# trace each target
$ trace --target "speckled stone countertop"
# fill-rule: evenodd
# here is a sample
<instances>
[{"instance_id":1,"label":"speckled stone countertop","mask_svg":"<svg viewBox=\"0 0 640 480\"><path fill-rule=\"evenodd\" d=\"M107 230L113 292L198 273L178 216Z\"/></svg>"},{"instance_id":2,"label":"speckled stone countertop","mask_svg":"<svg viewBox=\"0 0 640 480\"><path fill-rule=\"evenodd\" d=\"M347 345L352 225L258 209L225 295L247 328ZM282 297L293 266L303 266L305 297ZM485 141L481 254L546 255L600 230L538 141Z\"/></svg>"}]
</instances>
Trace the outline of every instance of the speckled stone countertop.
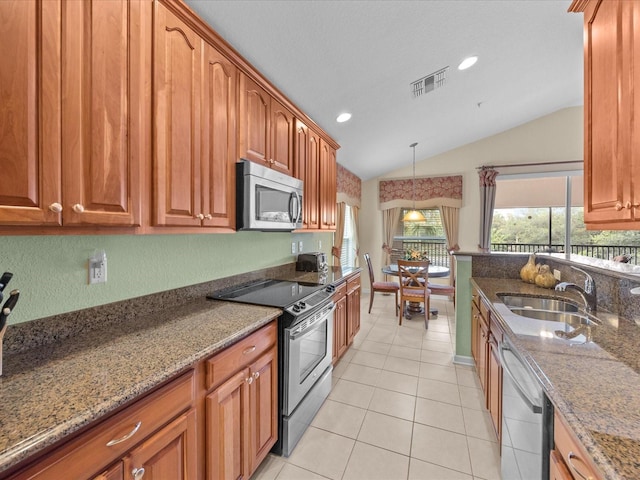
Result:
<instances>
[{"instance_id":1,"label":"speckled stone countertop","mask_svg":"<svg viewBox=\"0 0 640 480\"><path fill-rule=\"evenodd\" d=\"M0 419L0 472L12 466L125 404L221 349L231 344L279 316L281 309L213 301L202 298L176 307L164 309L162 313L137 317L135 322L126 322L95 330L23 352L5 356L0 384L0 404L2 408Z\"/></svg>"},{"instance_id":2,"label":"speckled stone countertop","mask_svg":"<svg viewBox=\"0 0 640 480\"><path fill-rule=\"evenodd\" d=\"M640 326L635 321L604 312L597 312L596 316L602 323L593 330L593 342L585 344L576 344L557 338L545 338L531 334L523 334L524 330L519 328L523 318L511 313L496 294L503 293L521 293L533 295L570 296L560 292L544 289L513 279L473 278L472 282L476 285L485 299L492 304L492 309L508 336L535 372L554 406L563 416L607 480L640 479Z\"/></svg>"}]
</instances>

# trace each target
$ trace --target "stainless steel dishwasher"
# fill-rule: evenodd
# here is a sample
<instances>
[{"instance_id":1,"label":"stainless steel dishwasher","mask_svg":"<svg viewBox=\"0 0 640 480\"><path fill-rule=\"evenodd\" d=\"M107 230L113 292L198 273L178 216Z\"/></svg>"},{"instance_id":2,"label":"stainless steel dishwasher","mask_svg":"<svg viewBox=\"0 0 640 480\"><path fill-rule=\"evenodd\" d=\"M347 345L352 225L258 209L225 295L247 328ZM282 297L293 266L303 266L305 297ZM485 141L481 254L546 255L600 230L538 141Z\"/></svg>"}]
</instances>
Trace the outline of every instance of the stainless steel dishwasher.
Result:
<instances>
[{"instance_id":1,"label":"stainless steel dishwasher","mask_svg":"<svg viewBox=\"0 0 640 480\"><path fill-rule=\"evenodd\" d=\"M501 466L502 480L549 480L549 455L553 437L553 406L546 396L537 378L506 337L504 342L499 345L499 353L503 369L502 418L502 437Z\"/></svg>"}]
</instances>

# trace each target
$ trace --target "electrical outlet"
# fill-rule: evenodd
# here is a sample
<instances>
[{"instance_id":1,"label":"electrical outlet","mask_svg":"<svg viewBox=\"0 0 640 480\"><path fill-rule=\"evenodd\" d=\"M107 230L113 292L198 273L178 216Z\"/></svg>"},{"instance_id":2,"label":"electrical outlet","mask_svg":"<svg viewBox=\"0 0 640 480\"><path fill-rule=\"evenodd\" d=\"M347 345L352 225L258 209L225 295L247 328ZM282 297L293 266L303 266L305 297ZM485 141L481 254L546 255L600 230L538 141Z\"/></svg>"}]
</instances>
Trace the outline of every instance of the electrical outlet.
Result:
<instances>
[{"instance_id":1,"label":"electrical outlet","mask_svg":"<svg viewBox=\"0 0 640 480\"><path fill-rule=\"evenodd\" d=\"M318 240L318 250L321 250L322 248L322 241L320 240Z\"/></svg>"},{"instance_id":2,"label":"electrical outlet","mask_svg":"<svg viewBox=\"0 0 640 480\"><path fill-rule=\"evenodd\" d=\"M89 284L106 283L107 279L107 261L106 252L103 250L94 253L89 259L88 266L89 264Z\"/></svg>"},{"instance_id":3,"label":"electrical outlet","mask_svg":"<svg viewBox=\"0 0 640 480\"><path fill-rule=\"evenodd\" d=\"M291 247L291 252L292 254L296 254L296 242L292 242Z\"/></svg>"},{"instance_id":4,"label":"electrical outlet","mask_svg":"<svg viewBox=\"0 0 640 480\"><path fill-rule=\"evenodd\" d=\"M561 272L559 270L555 269L553 271L554 278L558 281L561 281Z\"/></svg>"},{"instance_id":5,"label":"electrical outlet","mask_svg":"<svg viewBox=\"0 0 640 480\"><path fill-rule=\"evenodd\" d=\"M298 252L302 253L303 249L303 242L301 239L298 243Z\"/></svg>"}]
</instances>

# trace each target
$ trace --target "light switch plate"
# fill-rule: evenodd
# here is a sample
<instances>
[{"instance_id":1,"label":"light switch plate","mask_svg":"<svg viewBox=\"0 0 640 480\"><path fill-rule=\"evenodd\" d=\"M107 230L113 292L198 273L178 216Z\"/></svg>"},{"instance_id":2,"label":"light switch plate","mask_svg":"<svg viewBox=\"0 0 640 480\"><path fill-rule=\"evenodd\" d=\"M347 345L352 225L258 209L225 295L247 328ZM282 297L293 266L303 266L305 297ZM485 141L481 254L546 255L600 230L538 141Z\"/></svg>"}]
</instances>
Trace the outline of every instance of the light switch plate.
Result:
<instances>
[{"instance_id":1,"label":"light switch plate","mask_svg":"<svg viewBox=\"0 0 640 480\"><path fill-rule=\"evenodd\" d=\"M291 252L292 254L296 254L296 242L292 242L291 247Z\"/></svg>"},{"instance_id":2,"label":"light switch plate","mask_svg":"<svg viewBox=\"0 0 640 480\"><path fill-rule=\"evenodd\" d=\"M298 243L298 252L302 253L303 249L303 242L301 239Z\"/></svg>"}]
</instances>

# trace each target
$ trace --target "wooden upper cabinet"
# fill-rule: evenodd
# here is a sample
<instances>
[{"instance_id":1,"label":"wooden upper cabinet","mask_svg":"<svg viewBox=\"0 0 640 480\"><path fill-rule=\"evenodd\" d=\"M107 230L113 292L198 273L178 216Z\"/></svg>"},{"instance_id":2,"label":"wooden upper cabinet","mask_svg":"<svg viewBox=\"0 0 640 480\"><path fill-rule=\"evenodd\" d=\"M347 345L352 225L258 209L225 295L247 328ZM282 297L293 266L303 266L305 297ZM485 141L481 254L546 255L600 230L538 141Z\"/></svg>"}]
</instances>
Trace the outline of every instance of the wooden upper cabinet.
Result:
<instances>
[{"instance_id":1,"label":"wooden upper cabinet","mask_svg":"<svg viewBox=\"0 0 640 480\"><path fill-rule=\"evenodd\" d=\"M293 176L293 158L294 118L293 114L276 100L272 98L271 103L271 128L272 134L271 153L272 167Z\"/></svg>"},{"instance_id":2,"label":"wooden upper cabinet","mask_svg":"<svg viewBox=\"0 0 640 480\"><path fill-rule=\"evenodd\" d=\"M303 206L303 227L306 229L319 229L319 204L320 200L319 189L320 141L320 136L298 119L296 119L295 152L295 177L304 181Z\"/></svg>"},{"instance_id":3,"label":"wooden upper cabinet","mask_svg":"<svg viewBox=\"0 0 640 480\"><path fill-rule=\"evenodd\" d=\"M199 226L204 216L201 210L200 134L201 38L163 5L155 2L155 13L153 74L154 78L154 191L155 225Z\"/></svg>"},{"instance_id":4,"label":"wooden upper cabinet","mask_svg":"<svg viewBox=\"0 0 640 480\"><path fill-rule=\"evenodd\" d=\"M294 117L292 113L276 100L263 88L245 74L240 74L239 148L239 157L247 159L281 171L293 176L293 155Z\"/></svg>"},{"instance_id":5,"label":"wooden upper cabinet","mask_svg":"<svg viewBox=\"0 0 640 480\"><path fill-rule=\"evenodd\" d=\"M635 92L640 86L640 74L635 66L640 63L640 32L640 7L637 3L620 0L593 0L586 3L574 2L572 11L584 8L585 49L584 63L585 73L585 142L584 146L585 194L585 223L594 228L617 229L640 228L640 194L634 191L633 185L640 179L640 159L638 151L640 144L640 128L634 120L636 112L640 112L640 100Z\"/></svg>"},{"instance_id":6,"label":"wooden upper cabinet","mask_svg":"<svg viewBox=\"0 0 640 480\"><path fill-rule=\"evenodd\" d=\"M13 47L6 50L0 76L0 163L4 166L0 182L0 223L7 225L81 225L138 226L141 220L140 172L146 149L144 116L145 52L148 46L146 39L150 32L144 2L72 2L0 1L0 42Z\"/></svg>"},{"instance_id":7,"label":"wooden upper cabinet","mask_svg":"<svg viewBox=\"0 0 640 480\"><path fill-rule=\"evenodd\" d=\"M60 169L61 157L61 127L60 122L61 94L59 89L61 72L60 56L61 52L61 4L56 1L42 2L34 0L6 0L0 2L0 44L4 45L0 73L0 163L2 170L0 177L0 224L9 225L61 225L62 219L58 208L62 202Z\"/></svg>"},{"instance_id":8,"label":"wooden upper cabinet","mask_svg":"<svg viewBox=\"0 0 640 480\"><path fill-rule=\"evenodd\" d=\"M337 167L336 151L322 138L320 144L320 221L321 219L320 228L325 229L332 230L336 228L336 205L337 191L336 187Z\"/></svg>"},{"instance_id":9,"label":"wooden upper cabinet","mask_svg":"<svg viewBox=\"0 0 640 480\"><path fill-rule=\"evenodd\" d=\"M203 225L209 226L234 228L235 224L235 164L237 160L236 148L236 124L237 68L216 49L205 42L203 52L202 97L202 211L204 215Z\"/></svg>"},{"instance_id":10,"label":"wooden upper cabinet","mask_svg":"<svg viewBox=\"0 0 640 480\"><path fill-rule=\"evenodd\" d=\"M150 25L143 10L143 2L67 2L63 4L62 75L62 129L63 223L132 226L140 225L141 217L140 171L142 161L146 151L144 114L145 76L144 64L150 33Z\"/></svg>"}]
</instances>

